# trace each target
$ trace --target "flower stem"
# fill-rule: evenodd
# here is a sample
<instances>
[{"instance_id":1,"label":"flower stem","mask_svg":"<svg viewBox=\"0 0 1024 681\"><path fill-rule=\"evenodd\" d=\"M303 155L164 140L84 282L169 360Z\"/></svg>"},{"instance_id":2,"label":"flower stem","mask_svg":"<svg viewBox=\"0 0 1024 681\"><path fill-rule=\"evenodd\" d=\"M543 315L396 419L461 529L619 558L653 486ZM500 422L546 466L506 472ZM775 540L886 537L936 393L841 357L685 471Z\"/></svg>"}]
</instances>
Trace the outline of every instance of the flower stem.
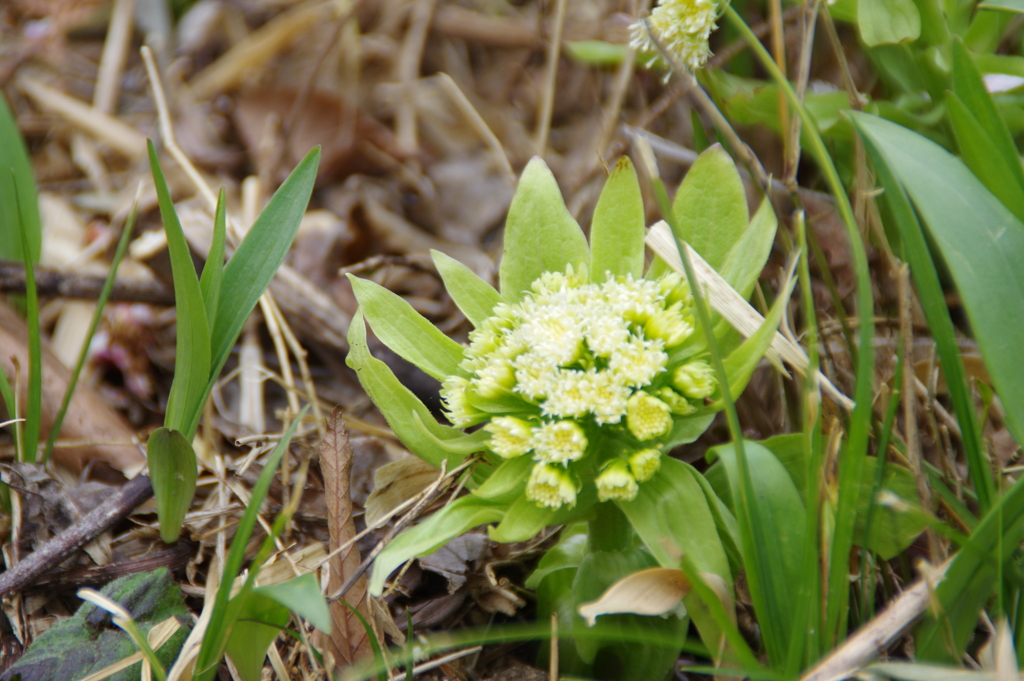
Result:
<instances>
[{"instance_id":1,"label":"flower stem","mask_svg":"<svg viewBox=\"0 0 1024 681\"><path fill-rule=\"evenodd\" d=\"M629 521L615 503L604 502L596 504L596 517L588 522L589 552L604 551L618 551L633 547L634 534Z\"/></svg>"}]
</instances>

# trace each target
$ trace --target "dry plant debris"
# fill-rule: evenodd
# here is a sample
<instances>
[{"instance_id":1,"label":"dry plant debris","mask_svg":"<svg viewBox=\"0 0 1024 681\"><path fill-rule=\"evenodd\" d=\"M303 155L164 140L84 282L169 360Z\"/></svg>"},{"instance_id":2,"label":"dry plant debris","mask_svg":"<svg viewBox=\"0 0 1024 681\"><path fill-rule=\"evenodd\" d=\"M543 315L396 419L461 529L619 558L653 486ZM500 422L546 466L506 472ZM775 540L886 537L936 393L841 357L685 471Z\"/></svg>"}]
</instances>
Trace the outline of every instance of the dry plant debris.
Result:
<instances>
[{"instance_id":1,"label":"dry plant debris","mask_svg":"<svg viewBox=\"0 0 1024 681\"><path fill-rule=\"evenodd\" d=\"M21 511L2 525L9 569L37 547L40 526L59 527L50 515L70 502L34 489L81 473L108 480L135 475L145 463L138 446L162 415L174 361L169 266L144 157L146 137L163 140L172 129L179 149L164 165L197 262L209 252L212 188L227 187L232 232L241 235L289 169L316 143L325 146L316 194L287 266L279 273L207 409L196 444L201 466L199 489L177 550L161 546L149 504L107 530L88 549L38 577L3 608L21 647L73 610L66 585L100 584L127 570L170 565L193 613L201 612L212 564L223 564L234 529L265 456L305 399L329 417L304 423L260 517L263 527L298 493L298 513L280 541L274 566L296 575L319 561L322 591L336 594L395 525L446 502L437 472L405 453L342 362L355 298L340 269L357 270L405 298L456 340L464 341L469 327L440 284L427 255L432 248L446 252L493 281L501 227L518 172L534 153L543 153L581 222L592 210L608 163L631 146L631 124L652 134L666 180L676 182L695 157L675 142L693 140L693 105L682 87L633 69L628 59L615 69L590 66L566 56L563 42L596 39L627 44L629 18L643 3L614 0L559 2L484 0L199 0L195 2L15 0L0 7L0 82L28 144L44 205L44 324L54 343L44 360L43 430L51 423L69 373L60 358L74 357L82 301L94 299L114 240L140 182L142 223L114 298L145 306L111 305L86 378L76 393L47 479L15 482L14 468L4 478L22 499ZM474 533L406 569L385 600L370 600L360 580L345 595L383 639L404 642L407 610L417 631L487 622L497 613L515 619L528 603L521 586L537 546L497 546ZM825 373L841 392L850 393L851 362L838 320L854 289L851 261L832 201L820 193L798 190L820 253L813 263L815 301L825 334ZM944 385L929 338L916 337L913 358L918 405L897 422L922 455L960 479L956 423L943 408ZM336 601L330 606L335 632L325 640L279 638L267 665L282 679L323 678L324 668L308 644L324 647L339 669L370 655L366 633L350 611ZM789 431L784 386L767 371L759 374L738 408L758 438ZM878 334L880 357L894 356L900 294L885 250L873 252L877 309L894 311ZM24 326L16 313L0 302L0 368L15 377L27 367ZM437 384L378 345L373 350L429 405L437 407ZM435 679L494 674L493 679L534 678L473 657L433 672ZM993 407L986 432L1004 466L1020 455ZM150 45L166 91L166 111L160 111L138 47ZM760 160L782 158L773 136L753 128L741 131ZM783 287L785 252L781 244L761 278L769 290ZM0 263L0 289L7 294L24 290L24 270ZM720 424L682 455L691 461L726 436ZM304 490L291 490L301 461L319 454ZM785 186L769 187L780 216L792 212ZM903 326L921 327L920 308L908 304ZM971 371L983 376L977 350L964 340ZM829 63L815 78L839 83L839 67ZM842 428L839 410L829 415L826 437ZM892 361L881 361L878 384L892 380ZM0 431L0 454L10 460L11 442ZM784 177L784 165L773 161L766 171ZM880 391L876 411L884 413L888 394ZM722 44L721 59L741 48ZM956 512L940 499L934 510Z\"/></svg>"}]
</instances>

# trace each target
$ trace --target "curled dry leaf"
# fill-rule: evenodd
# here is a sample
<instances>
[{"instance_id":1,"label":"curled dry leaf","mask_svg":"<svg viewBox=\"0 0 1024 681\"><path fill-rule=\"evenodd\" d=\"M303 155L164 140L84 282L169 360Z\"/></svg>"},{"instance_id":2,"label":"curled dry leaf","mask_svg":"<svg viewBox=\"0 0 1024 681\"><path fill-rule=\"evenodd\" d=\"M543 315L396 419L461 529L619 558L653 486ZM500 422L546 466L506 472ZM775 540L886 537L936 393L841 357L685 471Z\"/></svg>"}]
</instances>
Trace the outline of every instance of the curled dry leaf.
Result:
<instances>
[{"instance_id":1,"label":"curled dry leaf","mask_svg":"<svg viewBox=\"0 0 1024 681\"><path fill-rule=\"evenodd\" d=\"M352 449L343 421L340 407L335 407L327 421L327 430L320 446L320 463L324 482L331 550L333 551L353 538L356 532L352 516L352 504L349 492L352 457ZM355 614L340 601L330 603L332 633L326 644L337 665L350 666L373 655L367 635ZM330 574L327 591L332 592L340 588L359 567L361 560L357 547L353 544L330 560ZM345 600L369 620L365 577L358 580L345 596Z\"/></svg>"},{"instance_id":2,"label":"curled dry leaf","mask_svg":"<svg viewBox=\"0 0 1024 681\"><path fill-rule=\"evenodd\" d=\"M681 570L670 568L651 568L636 572L621 579L613 584L595 601L580 605L578 610L589 626L594 626L599 615L628 613L643 615L661 615L669 612L676 608L690 591L690 584ZM705 579L712 575L704 575Z\"/></svg>"},{"instance_id":3,"label":"curled dry leaf","mask_svg":"<svg viewBox=\"0 0 1024 681\"><path fill-rule=\"evenodd\" d=\"M134 433L122 417L108 406L96 392L79 382L65 418L60 435L61 439L84 443L79 446L54 448L53 460L76 472L81 471L90 462L104 464L131 477L145 465L145 459L133 441ZM11 379L12 386L16 381L12 378L16 375L15 360L21 369L21 400L25 399L26 382L24 378L28 368L27 329L22 319L5 304L0 303L0 367ZM44 441L55 418L70 379L70 372L44 344L43 349L41 434Z\"/></svg>"},{"instance_id":4,"label":"curled dry leaf","mask_svg":"<svg viewBox=\"0 0 1024 681\"><path fill-rule=\"evenodd\" d=\"M374 474L374 489L367 500L365 508L365 522L368 527L374 527L391 511L400 504L417 495L437 480L438 470L416 457L409 457L381 466Z\"/></svg>"}]
</instances>

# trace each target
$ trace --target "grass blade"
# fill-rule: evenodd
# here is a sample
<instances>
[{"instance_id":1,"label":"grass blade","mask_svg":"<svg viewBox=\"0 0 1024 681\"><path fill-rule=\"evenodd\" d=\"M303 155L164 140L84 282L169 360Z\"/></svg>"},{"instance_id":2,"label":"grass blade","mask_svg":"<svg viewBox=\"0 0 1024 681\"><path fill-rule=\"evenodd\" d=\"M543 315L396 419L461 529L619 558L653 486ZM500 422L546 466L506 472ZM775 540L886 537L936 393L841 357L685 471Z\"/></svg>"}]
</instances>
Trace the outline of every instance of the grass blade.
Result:
<instances>
[{"instance_id":1,"label":"grass blade","mask_svg":"<svg viewBox=\"0 0 1024 681\"><path fill-rule=\"evenodd\" d=\"M196 661L194 678L198 681L208 681L214 676L225 649L232 622L228 621L228 606L235 579L240 572L245 558L245 552L257 520L259 509L276 474L277 470L297 427L309 409L308 404L292 422L270 455L252 491L248 505L238 525L223 569L210 620ZM259 561L255 559L254 564L258 565Z\"/></svg>"},{"instance_id":2,"label":"grass blade","mask_svg":"<svg viewBox=\"0 0 1024 681\"><path fill-rule=\"evenodd\" d=\"M50 458L63 423L88 353L89 347L97 329L114 284L119 266L127 249L137 216L137 198L123 229L106 279L99 295L90 325L82 345L59 409L57 413L45 447L42 462L46 463Z\"/></svg>"},{"instance_id":3,"label":"grass blade","mask_svg":"<svg viewBox=\"0 0 1024 681\"><path fill-rule=\"evenodd\" d=\"M214 328L219 302L224 270L224 261L226 234L226 206L225 191L222 187L219 193L214 222L212 242L200 280L200 287L206 311L208 325L210 329Z\"/></svg>"},{"instance_id":4,"label":"grass blade","mask_svg":"<svg viewBox=\"0 0 1024 681\"><path fill-rule=\"evenodd\" d=\"M216 320L212 327L211 363L207 377L206 395L210 390L226 360L245 322L284 259L297 232L313 189L320 156L320 148L316 147L307 154L275 193L232 256L224 269Z\"/></svg>"},{"instance_id":5,"label":"grass blade","mask_svg":"<svg viewBox=\"0 0 1024 681\"><path fill-rule=\"evenodd\" d=\"M21 223L26 231L30 262L38 262L41 251L41 230L36 187L26 147L15 120L2 95L0 95L0 192L0 259L19 261L24 260Z\"/></svg>"},{"instance_id":6,"label":"grass blade","mask_svg":"<svg viewBox=\"0 0 1024 681\"><path fill-rule=\"evenodd\" d=\"M164 424L167 428L179 431L190 441L193 436L205 396L210 374L210 332L201 290L189 248L176 213L152 141L148 145L150 165L155 184L161 216L164 223L172 269L177 319L177 345L174 378L168 399ZM162 490L154 487L155 494L159 497Z\"/></svg>"},{"instance_id":7,"label":"grass blade","mask_svg":"<svg viewBox=\"0 0 1024 681\"><path fill-rule=\"evenodd\" d=\"M35 463L37 456L37 448L40 432L42 400L42 355L39 316L38 293L32 259L30 236L24 219L18 190L19 182L12 170L12 182L15 188L15 202L18 216L22 250L22 260L24 264L26 281L26 310L28 326L29 358L26 415L22 436L21 461Z\"/></svg>"}]
</instances>

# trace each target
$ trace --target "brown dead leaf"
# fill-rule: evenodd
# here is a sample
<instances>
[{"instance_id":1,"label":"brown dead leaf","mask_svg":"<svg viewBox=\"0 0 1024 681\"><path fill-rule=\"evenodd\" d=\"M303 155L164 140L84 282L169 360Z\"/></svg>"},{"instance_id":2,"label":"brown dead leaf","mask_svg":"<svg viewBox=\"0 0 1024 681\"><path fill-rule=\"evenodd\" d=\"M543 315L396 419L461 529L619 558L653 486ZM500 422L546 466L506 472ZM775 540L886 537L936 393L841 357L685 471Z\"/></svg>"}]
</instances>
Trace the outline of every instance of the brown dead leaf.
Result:
<instances>
[{"instance_id":1,"label":"brown dead leaf","mask_svg":"<svg viewBox=\"0 0 1024 681\"><path fill-rule=\"evenodd\" d=\"M133 439L134 433L120 414L112 410L95 391L79 382L69 408L60 435L60 439L86 443L80 446L55 448L53 455L54 461L76 472L81 471L90 462L100 462L131 477L145 465L145 459ZM23 320L7 305L0 302L0 367L14 383L15 361L20 365L23 379L20 383L22 400L26 399L27 383L24 379L29 365L27 344L28 330ZM41 437L45 440L53 423L70 379L70 371L43 345Z\"/></svg>"},{"instance_id":2,"label":"brown dead leaf","mask_svg":"<svg viewBox=\"0 0 1024 681\"><path fill-rule=\"evenodd\" d=\"M320 447L320 465L324 481L331 552L356 535L352 514L352 504L349 492L349 482L353 451L342 418L342 409L336 406L327 421L327 430ZM358 618L340 600L330 603L333 627L331 637L324 642L334 658L336 665L351 665L372 656L370 642ZM357 547L353 545L330 560L329 593L339 589L359 566L361 561ZM367 601L367 587L365 578L360 578L344 597L368 620L370 616Z\"/></svg>"},{"instance_id":3,"label":"brown dead leaf","mask_svg":"<svg viewBox=\"0 0 1024 681\"><path fill-rule=\"evenodd\" d=\"M374 474L374 489L368 498L365 507L365 521L368 527L374 527L392 510L405 501L417 495L437 480L438 470L416 457L409 457L381 466Z\"/></svg>"},{"instance_id":4,"label":"brown dead leaf","mask_svg":"<svg viewBox=\"0 0 1024 681\"><path fill-rule=\"evenodd\" d=\"M291 88L260 88L238 96L233 118L253 162L257 162L270 144L276 143L276 136L287 129L288 144L280 171L285 172L296 165L314 145L323 145L318 177L319 182L356 173L373 173L382 170L362 149L366 142L387 152L392 151L395 144L389 130L372 118L362 113L338 97L324 92L312 92L300 105L296 116L292 113L301 92Z\"/></svg>"}]
</instances>

